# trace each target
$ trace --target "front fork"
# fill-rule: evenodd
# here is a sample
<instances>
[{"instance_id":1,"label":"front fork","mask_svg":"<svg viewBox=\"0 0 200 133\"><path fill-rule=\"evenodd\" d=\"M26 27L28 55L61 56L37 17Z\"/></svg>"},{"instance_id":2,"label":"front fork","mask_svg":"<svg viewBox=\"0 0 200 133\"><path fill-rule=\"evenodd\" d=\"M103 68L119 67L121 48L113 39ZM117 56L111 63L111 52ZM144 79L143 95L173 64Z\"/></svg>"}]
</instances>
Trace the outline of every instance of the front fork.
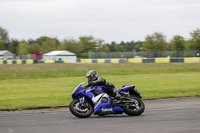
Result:
<instances>
[{"instance_id":1,"label":"front fork","mask_svg":"<svg viewBox=\"0 0 200 133\"><path fill-rule=\"evenodd\" d=\"M83 96L80 98L79 99L80 105L83 106L84 106L85 101L85 97Z\"/></svg>"}]
</instances>

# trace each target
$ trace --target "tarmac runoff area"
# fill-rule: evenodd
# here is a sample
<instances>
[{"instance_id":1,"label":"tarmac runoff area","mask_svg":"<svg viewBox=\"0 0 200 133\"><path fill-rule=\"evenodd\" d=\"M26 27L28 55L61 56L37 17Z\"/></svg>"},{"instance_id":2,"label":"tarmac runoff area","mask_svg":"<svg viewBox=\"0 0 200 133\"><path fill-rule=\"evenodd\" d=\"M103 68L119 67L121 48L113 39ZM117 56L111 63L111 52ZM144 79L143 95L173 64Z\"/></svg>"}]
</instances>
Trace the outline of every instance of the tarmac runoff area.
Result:
<instances>
[{"instance_id":1,"label":"tarmac runoff area","mask_svg":"<svg viewBox=\"0 0 200 133\"><path fill-rule=\"evenodd\" d=\"M93 115L90 118L82 119L76 117L71 114L68 108L52 109L29 110L17 111L9 111L11 112L1 111L0 114L0 133L93 133L91 132L100 133L104 132L113 133L170 133L200 133L200 98L184 97L186 98L174 98L151 100L146 100L144 101L146 108L145 112L140 116L134 116L130 117L125 114L119 115L109 115L102 117L97 116Z\"/></svg>"}]
</instances>

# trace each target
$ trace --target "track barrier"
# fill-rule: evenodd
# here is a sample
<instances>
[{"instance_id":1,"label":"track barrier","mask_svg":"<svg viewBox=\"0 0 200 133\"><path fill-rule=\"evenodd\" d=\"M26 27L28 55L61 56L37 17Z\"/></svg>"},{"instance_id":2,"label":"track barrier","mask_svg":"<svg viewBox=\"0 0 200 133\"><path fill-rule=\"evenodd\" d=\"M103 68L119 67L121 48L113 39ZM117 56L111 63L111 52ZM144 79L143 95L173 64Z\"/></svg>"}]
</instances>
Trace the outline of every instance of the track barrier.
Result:
<instances>
[{"instance_id":1,"label":"track barrier","mask_svg":"<svg viewBox=\"0 0 200 133\"><path fill-rule=\"evenodd\" d=\"M200 63L200 57L189 57L191 58L185 57L187 58L182 57L180 58L131 58L127 59L125 58L107 59L82 59L81 58L80 63L111 63L115 64L120 63ZM39 64L43 63L47 64L60 63L70 63L66 60L62 61L63 60L56 61L52 60L38 61L30 59L28 60L0 60L0 64Z\"/></svg>"}]
</instances>

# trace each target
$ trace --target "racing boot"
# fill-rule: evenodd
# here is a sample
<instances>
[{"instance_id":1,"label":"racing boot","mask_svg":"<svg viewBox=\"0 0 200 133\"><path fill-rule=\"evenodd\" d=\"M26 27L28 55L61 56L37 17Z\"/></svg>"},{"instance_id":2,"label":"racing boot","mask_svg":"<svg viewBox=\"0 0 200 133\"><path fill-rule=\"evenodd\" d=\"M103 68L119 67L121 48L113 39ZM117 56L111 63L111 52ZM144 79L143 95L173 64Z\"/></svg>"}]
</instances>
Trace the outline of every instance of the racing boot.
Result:
<instances>
[{"instance_id":1,"label":"racing boot","mask_svg":"<svg viewBox=\"0 0 200 133\"><path fill-rule=\"evenodd\" d=\"M116 88L114 88L113 90L114 98L118 101L115 103L120 103L121 101L121 96L118 92Z\"/></svg>"}]
</instances>

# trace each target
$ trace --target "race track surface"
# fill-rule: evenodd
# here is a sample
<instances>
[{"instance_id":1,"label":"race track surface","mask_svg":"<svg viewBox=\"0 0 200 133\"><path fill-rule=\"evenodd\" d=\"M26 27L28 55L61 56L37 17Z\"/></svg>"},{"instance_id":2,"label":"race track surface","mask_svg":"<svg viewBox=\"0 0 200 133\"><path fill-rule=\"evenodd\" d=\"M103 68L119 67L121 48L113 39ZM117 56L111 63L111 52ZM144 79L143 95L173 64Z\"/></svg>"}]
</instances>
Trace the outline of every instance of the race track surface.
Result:
<instances>
[{"instance_id":1,"label":"race track surface","mask_svg":"<svg viewBox=\"0 0 200 133\"><path fill-rule=\"evenodd\" d=\"M94 116L84 119L77 118L71 114L67 108L57 109L33 110L24 111L6 112L0 112L0 133L94 133L92 132L99 133L105 132L110 133L200 133L200 98L169 98L171 99L166 99L152 100L144 101L146 106L146 110L141 116L133 117L127 116L126 114L120 115L109 115L104 117Z\"/></svg>"}]
</instances>

